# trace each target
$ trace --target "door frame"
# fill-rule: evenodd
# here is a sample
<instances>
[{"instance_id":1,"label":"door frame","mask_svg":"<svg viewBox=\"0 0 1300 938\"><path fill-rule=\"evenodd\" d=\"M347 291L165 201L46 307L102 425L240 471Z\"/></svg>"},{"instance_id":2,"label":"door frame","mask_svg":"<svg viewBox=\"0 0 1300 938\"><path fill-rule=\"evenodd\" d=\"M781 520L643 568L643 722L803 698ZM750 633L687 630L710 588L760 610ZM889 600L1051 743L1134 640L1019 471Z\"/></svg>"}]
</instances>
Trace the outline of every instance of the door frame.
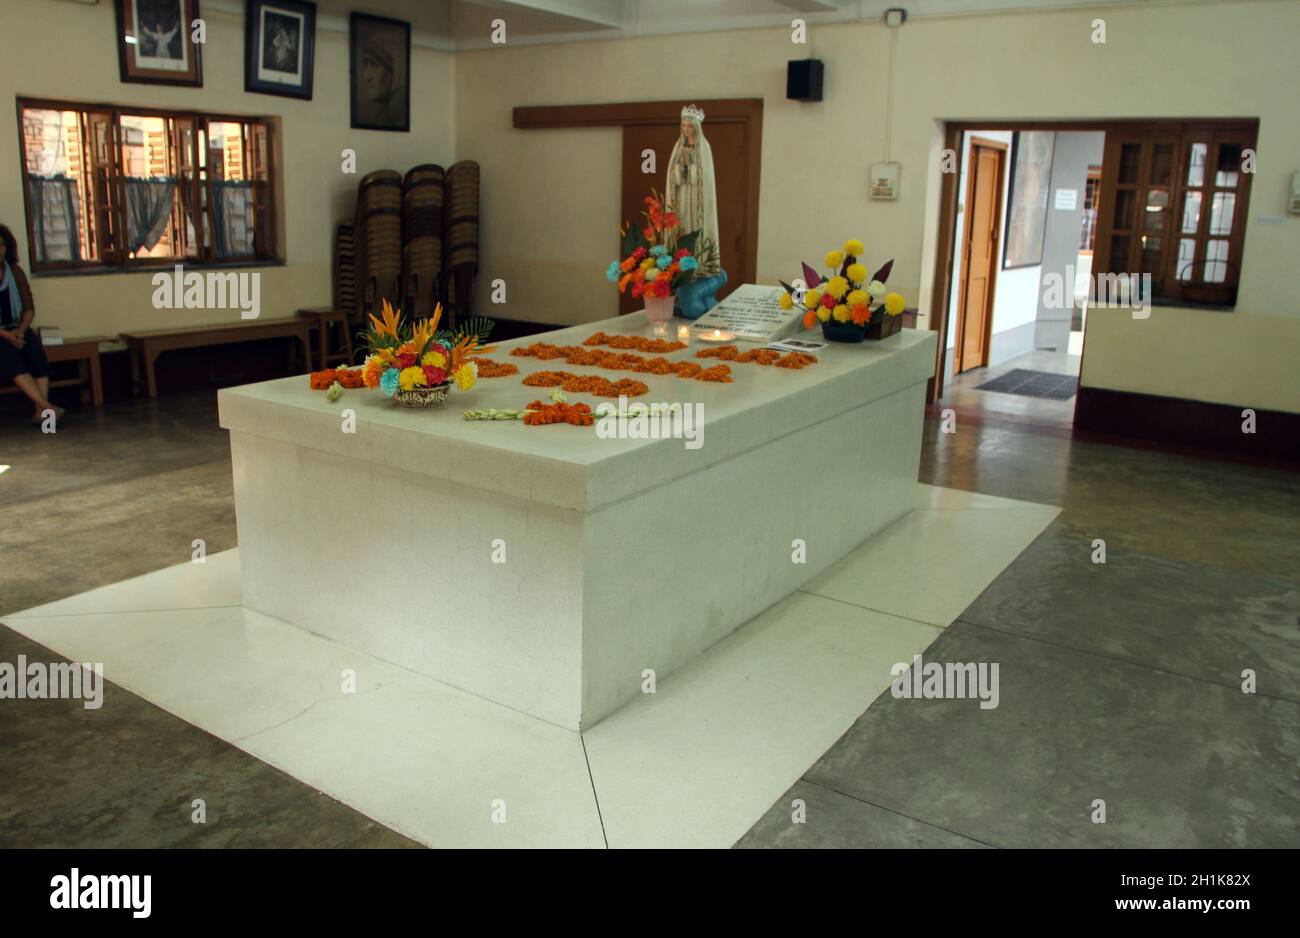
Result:
<instances>
[{"instance_id":1,"label":"door frame","mask_svg":"<svg viewBox=\"0 0 1300 938\"><path fill-rule=\"evenodd\" d=\"M1000 141L971 135L966 153L968 170L965 218L963 222L962 252L958 278L961 292L958 298L953 363L953 376L967 369L958 369L958 363L966 335L967 298L968 292L965 285L969 270L969 258L967 249L970 239L969 219L975 191L976 173L975 149L979 146L996 151L998 155L998 183L994 193L994 235L996 259L992 265L986 289L986 314L984 326L982 362L977 367L987 367L991 340L997 272L1001 265L1003 242L1002 233L1004 204L1003 193L1006 182L1008 145Z\"/></svg>"},{"instance_id":2,"label":"door frame","mask_svg":"<svg viewBox=\"0 0 1300 938\"><path fill-rule=\"evenodd\" d=\"M694 103L706 113L706 138L708 123L744 123L748 125L751 144L748 156L746 196L744 210L744 229L747 235L741 270L729 273L734 284L756 283L759 229L759 202L762 144L763 98L737 98L697 100L650 101L603 104L528 106L515 107L511 116L515 129L539 129L612 127L679 122L682 108Z\"/></svg>"}]
</instances>

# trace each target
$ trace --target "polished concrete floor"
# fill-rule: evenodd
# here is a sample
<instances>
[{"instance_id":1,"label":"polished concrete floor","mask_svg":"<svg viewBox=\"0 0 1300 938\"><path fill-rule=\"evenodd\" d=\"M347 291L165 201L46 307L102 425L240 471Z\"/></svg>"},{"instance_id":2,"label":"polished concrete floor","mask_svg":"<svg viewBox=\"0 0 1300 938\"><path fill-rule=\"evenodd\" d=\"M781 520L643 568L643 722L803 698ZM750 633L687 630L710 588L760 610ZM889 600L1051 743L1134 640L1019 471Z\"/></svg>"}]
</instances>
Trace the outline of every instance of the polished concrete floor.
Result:
<instances>
[{"instance_id":1,"label":"polished concrete floor","mask_svg":"<svg viewBox=\"0 0 1300 938\"><path fill-rule=\"evenodd\" d=\"M981 710L970 700L895 700L887 692L742 839L741 846L1300 846L1300 538L1300 488L1293 473L1077 441L1058 431L987 412L945 434L935 420L925 425L922 482L1061 506L1062 514L930 648L926 660L999 662L1002 685L998 709ZM0 701L0 746L6 774L0 790L0 846L410 846L411 842L261 761L122 690L113 688L112 732L95 732L75 701ZM0 577L0 608L22 609L188 560L197 538L213 553L236 544L227 441L216 423L214 394L202 393L70 414L57 435L42 436L17 415L0 420L0 542L6 562ZM0 627L0 662L39 653L39 645ZM202 796L222 824L182 824ZM792 823L793 800L803 799L806 823ZM1242 671L1254 672L1256 693L1242 693ZM1105 540L1106 564L1093 563L1095 539ZM1107 822L1094 823L1097 801L1105 802Z\"/></svg>"}]
</instances>

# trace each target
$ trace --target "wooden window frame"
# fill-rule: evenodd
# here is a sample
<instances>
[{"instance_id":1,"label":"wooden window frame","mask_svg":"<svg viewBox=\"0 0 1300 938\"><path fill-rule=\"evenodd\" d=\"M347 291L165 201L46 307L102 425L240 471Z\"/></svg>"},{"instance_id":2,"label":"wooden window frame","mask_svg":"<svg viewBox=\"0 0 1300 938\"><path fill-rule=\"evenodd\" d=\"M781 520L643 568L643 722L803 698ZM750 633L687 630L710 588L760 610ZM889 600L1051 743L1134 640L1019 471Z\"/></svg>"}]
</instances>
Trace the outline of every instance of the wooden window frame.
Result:
<instances>
[{"instance_id":1,"label":"wooden window frame","mask_svg":"<svg viewBox=\"0 0 1300 938\"><path fill-rule=\"evenodd\" d=\"M36 262L34 251L27 268L34 274L89 274L168 269L179 263L194 267L233 267L284 263L276 209L281 188L276 159L276 120L271 117L168 108L21 97L15 98L25 218L29 249L36 243L23 117L27 109L70 111L78 113L87 214L84 220L87 241L95 246L94 260ZM178 178L177 221L183 237L187 197L195 208L191 213L204 230L195 232L198 254L147 258L130 258L117 245L118 234L125 230L125 167L121 129L123 116L157 118L167 121L169 154L176 156ZM200 155L200 140L206 144L211 123L237 124L240 128L244 176L253 182L254 244L261 240L265 247L245 256L216 258L212 177ZM257 161L266 179L252 180L255 128L262 128L265 152ZM96 152L95 120L108 123L108 154ZM190 128L189 154L185 154L180 142L185 122ZM188 155L191 172L186 177L184 157ZM111 165L106 175L103 166Z\"/></svg>"}]
</instances>

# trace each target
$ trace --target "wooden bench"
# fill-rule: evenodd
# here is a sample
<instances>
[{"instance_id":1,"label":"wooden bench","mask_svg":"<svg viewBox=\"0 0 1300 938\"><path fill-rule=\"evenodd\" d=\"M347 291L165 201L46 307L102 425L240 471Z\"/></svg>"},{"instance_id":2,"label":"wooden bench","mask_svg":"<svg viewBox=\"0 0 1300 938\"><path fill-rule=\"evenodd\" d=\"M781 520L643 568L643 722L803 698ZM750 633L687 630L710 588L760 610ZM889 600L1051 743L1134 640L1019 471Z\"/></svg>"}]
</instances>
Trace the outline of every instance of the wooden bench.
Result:
<instances>
[{"instance_id":1,"label":"wooden bench","mask_svg":"<svg viewBox=\"0 0 1300 938\"><path fill-rule=\"evenodd\" d=\"M285 319L253 320L230 323L121 333L120 338L126 345L130 356L133 388L141 385L141 370L149 397L156 398L157 392L154 364L159 354L171 350L246 342L270 338L285 337L296 339L301 345L305 367L311 368L311 351L309 337L310 321L294 317Z\"/></svg>"},{"instance_id":2,"label":"wooden bench","mask_svg":"<svg viewBox=\"0 0 1300 938\"><path fill-rule=\"evenodd\" d=\"M103 406L103 396L99 349L100 343L112 341L110 337L94 336L66 340L60 344L43 346L46 358L50 364L68 361L77 361L79 374L76 378L51 379L49 387L80 386L82 402L91 401L95 407ZM20 393L18 388L10 384L0 388L0 394Z\"/></svg>"}]
</instances>

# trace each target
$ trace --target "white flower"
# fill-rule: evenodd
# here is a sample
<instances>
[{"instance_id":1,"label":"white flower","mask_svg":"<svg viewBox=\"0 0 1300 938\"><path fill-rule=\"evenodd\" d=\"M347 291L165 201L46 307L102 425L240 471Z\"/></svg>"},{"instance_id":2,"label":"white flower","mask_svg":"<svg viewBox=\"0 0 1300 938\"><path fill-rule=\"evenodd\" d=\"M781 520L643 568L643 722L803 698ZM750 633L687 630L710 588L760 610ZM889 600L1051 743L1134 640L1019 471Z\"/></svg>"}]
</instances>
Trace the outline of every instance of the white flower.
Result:
<instances>
[{"instance_id":1,"label":"white flower","mask_svg":"<svg viewBox=\"0 0 1300 938\"><path fill-rule=\"evenodd\" d=\"M867 286L867 291L872 298L878 301L883 299L887 292L887 288L885 284L878 280L872 280Z\"/></svg>"}]
</instances>

